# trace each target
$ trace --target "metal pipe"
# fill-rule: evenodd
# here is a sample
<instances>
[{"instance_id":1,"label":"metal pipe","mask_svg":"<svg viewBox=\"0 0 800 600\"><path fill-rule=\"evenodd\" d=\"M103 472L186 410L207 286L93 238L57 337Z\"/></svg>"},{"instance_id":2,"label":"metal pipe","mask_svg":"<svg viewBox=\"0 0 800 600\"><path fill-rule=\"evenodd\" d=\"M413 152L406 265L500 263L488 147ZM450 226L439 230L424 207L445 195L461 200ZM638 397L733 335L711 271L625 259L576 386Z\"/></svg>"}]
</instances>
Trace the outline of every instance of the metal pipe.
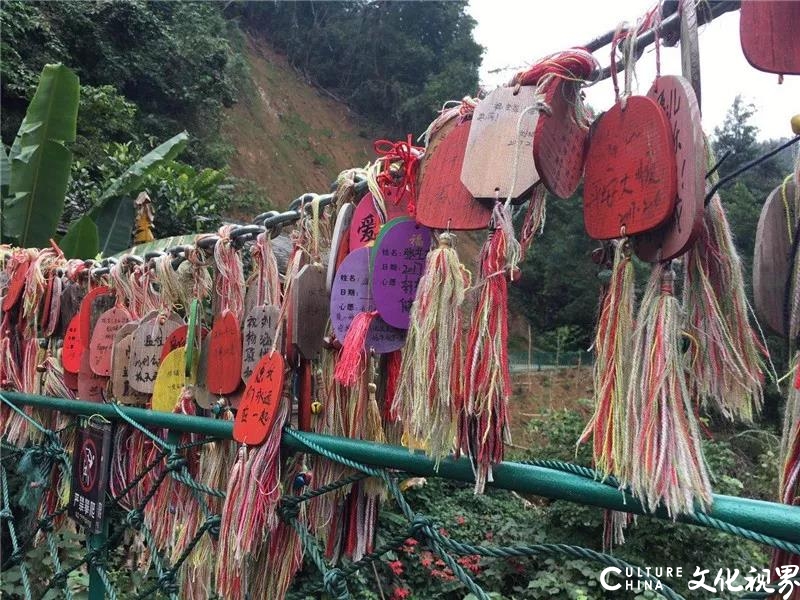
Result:
<instances>
[{"instance_id":1,"label":"metal pipe","mask_svg":"<svg viewBox=\"0 0 800 600\"><path fill-rule=\"evenodd\" d=\"M633 496L598 481L552 469L512 462L504 462L493 467L493 487L621 511L669 519L664 510L650 513ZM419 452L413 453L402 447L304 432L305 438L325 449L351 460L378 467L397 469L420 476L436 476L471 483L474 479L470 461L464 458L442 460L437 470L433 460ZM795 543L800 543L800 508L776 503L714 494L714 502L707 515L732 525ZM232 422L223 420L153 411L134 407L121 406L126 415L143 425L228 439L232 437ZM7 392L2 393L12 403L50 409L72 414L90 415L99 414L111 419L119 419L114 407L104 404ZM282 443L293 451L310 451L290 433L284 433ZM677 518L681 522L702 526L698 520L688 514Z\"/></svg>"},{"instance_id":2,"label":"metal pipe","mask_svg":"<svg viewBox=\"0 0 800 600\"><path fill-rule=\"evenodd\" d=\"M715 0L707 3L698 3L698 26L708 23L725 13L740 9L740 0ZM662 38L669 33L671 42L677 42L680 26L680 12L676 10L668 16L663 15L664 19L659 27L659 34ZM645 48L655 42L655 30L651 29L637 37L634 52L637 57L641 55ZM614 36L615 31L610 31L586 44L585 48L593 53L611 43ZM601 81L611 76L611 65L601 70L599 76L591 79L594 81ZM617 72L625 68L621 60L617 65ZM708 4L707 10L702 9Z\"/></svg>"}]
</instances>

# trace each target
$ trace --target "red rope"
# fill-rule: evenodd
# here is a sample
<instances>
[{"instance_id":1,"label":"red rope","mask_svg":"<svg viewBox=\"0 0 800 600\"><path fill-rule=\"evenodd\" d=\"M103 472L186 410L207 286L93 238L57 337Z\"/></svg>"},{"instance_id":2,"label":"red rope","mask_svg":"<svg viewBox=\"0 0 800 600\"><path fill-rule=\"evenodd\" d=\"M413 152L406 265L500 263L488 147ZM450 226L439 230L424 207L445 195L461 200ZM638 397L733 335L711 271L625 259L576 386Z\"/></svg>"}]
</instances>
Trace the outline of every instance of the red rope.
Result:
<instances>
[{"instance_id":1,"label":"red rope","mask_svg":"<svg viewBox=\"0 0 800 600\"><path fill-rule=\"evenodd\" d=\"M407 198L407 208L410 215L415 216L416 183L419 161L425 149L413 145L412 135L408 133L407 140L392 142L388 140L378 140L374 142L374 149L382 164L382 170L378 177L378 183L382 190L388 187L397 185L400 191L394 202L398 205L402 199ZM391 169L394 164L401 164L400 172Z\"/></svg>"}]
</instances>

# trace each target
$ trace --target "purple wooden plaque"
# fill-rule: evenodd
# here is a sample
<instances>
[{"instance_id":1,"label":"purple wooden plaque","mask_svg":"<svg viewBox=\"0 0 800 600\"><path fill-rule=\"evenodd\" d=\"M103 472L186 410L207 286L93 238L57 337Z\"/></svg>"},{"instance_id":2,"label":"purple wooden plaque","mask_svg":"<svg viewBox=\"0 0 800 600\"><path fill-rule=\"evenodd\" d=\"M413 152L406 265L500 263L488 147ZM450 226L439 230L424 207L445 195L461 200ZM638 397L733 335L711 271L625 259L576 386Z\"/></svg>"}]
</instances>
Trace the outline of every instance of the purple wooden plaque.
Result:
<instances>
[{"instance_id":1,"label":"purple wooden plaque","mask_svg":"<svg viewBox=\"0 0 800 600\"><path fill-rule=\"evenodd\" d=\"M381 231L373 250L373 277L372 288L375 306L382 318L391 326L407 330L409 324L411 307L414 301L418 285L424 270L426 257L431 245L431 230L408 218L398 218L387 223Z\"/></svg>"},{"instance_id":2,"label":"purple wooden plaque","mask_svg":"<svg viewBox=\"0 0 800 600\"><path fill-rule=\"evenodd\" d=\"M370 312L375 310L370 294L369 267L370 249L365 247L351 252L345 258L336 273L331 292L331 320L336 337L340 342L344 340L354 317L361 312ZM406 331L389 326L381 317L375 317L367 337L367 345L378 354L387 353L402 348Z\"/></svg>"}]
</instances>

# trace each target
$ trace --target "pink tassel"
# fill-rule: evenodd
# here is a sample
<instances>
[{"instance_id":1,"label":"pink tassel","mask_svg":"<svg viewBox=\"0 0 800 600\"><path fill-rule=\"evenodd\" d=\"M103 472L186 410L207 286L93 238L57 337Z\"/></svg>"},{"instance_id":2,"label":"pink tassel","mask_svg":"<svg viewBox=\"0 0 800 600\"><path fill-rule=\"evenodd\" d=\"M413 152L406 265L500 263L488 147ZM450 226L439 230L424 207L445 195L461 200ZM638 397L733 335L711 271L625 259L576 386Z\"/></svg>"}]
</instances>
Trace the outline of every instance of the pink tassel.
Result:
<instances>
[{"instance_id":1,"label":"pink tassel","mask_svg":"<svg viewBox=\"0 0 800 600\"><path fill-rule=\"evenodd\" d=\"M703 401L712 404L728 419L741 419L749 422L761 407L763 396L762 355L767 355L767 350L760 342L750 325L741 264L720 199L715 195L707 207L700 236L685 258L684 304L686 308L690 341L693 349L687 354L692 386Z\"/></svg>"},{"instance_id":2,"label":"pink tassel","mask_svg":"<svg viewBox=\"0 0 800 600\"><path fill-rule=\"evenodd\" d=\"M351 387L357 383L366 366L367 351L366 346L366 338L373 320L377 317L377 311L358 313L353 320L344 339L335 372L335 380L344 386Z\"/></svg>"},{"instance_id":3,"label":"pink tassel","mask_svg":"<svg viewBox=\"0 0 800 600\"><path fill-rule=\"evenodd\" d=\"M627 403L630 408L625 438L627 462L617 467L622 485L629 484L633 492L651 512L661 504L674 519L681 514L693 514L697 505L701 510L709 506L712 500L710 480L702 452L694 399L689 392L682 360L680 329L680 308L673 294L673 274L668 264L660 264L654 267L644 296L637 321Z\"/></svg>"},{"instance_id":4,"label":"pink tassel","mask_svg":"<svg viewBox=\"0 0 800 600\"><path fill-rule=\"evenodd\" d=\"M263 445L249 452L245 446L241 448L229 480L225 501L223 506L219 540L219 551L216 570L217 589L220 595L230 600L243 598L247 576L246 566L250 556L258 553L261 547L278 525L276 510L282 494L280 482L280 449L281 431L288 415L288 402L282 402L281 409L273 427Z\"/></svg>"}]
</instances>

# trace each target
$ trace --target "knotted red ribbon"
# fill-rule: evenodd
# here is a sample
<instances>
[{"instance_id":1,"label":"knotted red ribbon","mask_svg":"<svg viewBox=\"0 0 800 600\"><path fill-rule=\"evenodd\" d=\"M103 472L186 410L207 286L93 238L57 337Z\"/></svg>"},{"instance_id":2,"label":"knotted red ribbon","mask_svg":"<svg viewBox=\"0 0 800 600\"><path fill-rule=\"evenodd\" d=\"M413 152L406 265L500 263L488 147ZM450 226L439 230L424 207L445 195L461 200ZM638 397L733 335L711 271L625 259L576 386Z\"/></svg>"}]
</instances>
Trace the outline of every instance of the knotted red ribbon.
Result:
<instances>
[{"instance_id":1,"label":"knotted red ribbon","mask_svg":"<svg viewBox=\"0 0 800 600\"><path fill-rule=\"evenodd\" d=\"M412 135L408 133L407 140L392 142L388 140L378 140L374 142L374 149L382 164L382 170L377 179L378 183L382 190L389 186L398 186L400 191L394 201L396 205L408 195L407 208L408 212L411 216L415 216L416 182L417 172L420 158L424 152L424 148L413 145ZM391 167L397 163L401 164L398 182L398 170L393 171Z\"/></svg>"}]
</instances>

